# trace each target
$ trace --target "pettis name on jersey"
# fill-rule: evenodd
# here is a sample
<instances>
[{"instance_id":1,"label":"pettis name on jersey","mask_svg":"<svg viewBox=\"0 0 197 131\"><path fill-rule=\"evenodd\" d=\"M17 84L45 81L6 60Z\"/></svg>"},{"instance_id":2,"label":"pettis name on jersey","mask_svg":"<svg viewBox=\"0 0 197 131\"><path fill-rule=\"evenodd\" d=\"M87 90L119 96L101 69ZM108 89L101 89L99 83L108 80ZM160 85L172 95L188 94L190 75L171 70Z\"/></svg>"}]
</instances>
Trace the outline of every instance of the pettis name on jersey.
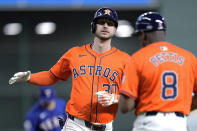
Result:
<instances>
[{"instance_id":1,"label":"pettis name on jersey","mask_svg":"<svg viewBox=\"0 0 197 131\"><path fill-rule=\"evenodd\" d=\"M158 65L163 63L166 62L171 62L175 63L179 65L182 65L184 62L184 57L179 55L179 54L172 52L161 52L159 53L158 53L151 57L150 57L149 61L150 59L150 63L151 61L154 65L155 66L157 67Z\"/></svg>"}]
</instances>

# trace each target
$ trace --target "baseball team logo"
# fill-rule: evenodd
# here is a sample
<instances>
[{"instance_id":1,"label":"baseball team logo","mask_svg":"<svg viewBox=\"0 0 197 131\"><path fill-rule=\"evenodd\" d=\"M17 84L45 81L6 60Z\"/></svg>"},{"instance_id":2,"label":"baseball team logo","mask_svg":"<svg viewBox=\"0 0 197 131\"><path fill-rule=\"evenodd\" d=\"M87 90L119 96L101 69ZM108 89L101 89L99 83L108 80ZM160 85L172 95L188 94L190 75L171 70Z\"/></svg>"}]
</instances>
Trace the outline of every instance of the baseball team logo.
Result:
<instances>
[{"instance_id":1,"label":"baseball team logo","mask_svg":"<svg viewBox=\"0 0 197 131\"><path fill-rule=\"evenodd\" d=\"M46 91L44 92L47 98L48 98L52 95L52 91L50 89L46 89L48 90L44 90Z\"/></svg>"},{"instance_id":2,"label":"baseball team logo","mask_svg":"<svg viewBox=\"0 0 197 131\"><path fill-rule=\"evenodd\" d=\"M110 15L111 11L112 10L107 9L103 11L105 12L104 15Z\"/></svg>"},{"instance_id":3,"label":"baseball team logo","mask_svg":"<svg viewBox=\"0 0 197 131\"><path fill-rule=\"evenodd\" d=\"M166 46L161 46L160 49L162 51L168 51L168 47Z\"/></svg>"}]
</instances>

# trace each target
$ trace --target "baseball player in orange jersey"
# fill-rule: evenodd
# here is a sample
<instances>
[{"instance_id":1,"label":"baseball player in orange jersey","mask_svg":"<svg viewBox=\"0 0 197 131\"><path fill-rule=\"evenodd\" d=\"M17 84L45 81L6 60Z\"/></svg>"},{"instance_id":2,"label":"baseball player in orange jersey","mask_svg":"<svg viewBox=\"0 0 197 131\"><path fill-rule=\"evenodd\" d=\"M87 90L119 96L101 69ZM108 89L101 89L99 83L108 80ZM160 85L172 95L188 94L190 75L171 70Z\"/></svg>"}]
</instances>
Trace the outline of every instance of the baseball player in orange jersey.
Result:
<instances>
[{"instance_id":1,"label":"baseball player in orange jersey","mask_svg":"<svg viewBox=\"0 0 197 131\"><path fill-rule=\"evenodd\" d=\"M60 80L66 81L72 73L73 86L71 94L70 99L67 104L66 110L68 114L68 118L64 126L63 130L68 131L88 131L92 130L107 131L112 131L112 123L115 118L118 108L118 96L115 94L118 94L122 79L123 74L123 70L128 59L129 55L111 46L111 40L115 33L118 25L118 18L117 13L113 10L109 8L101 8L96 11L94 18L91 24L91 30L94 35L94 44L87 44L80 47L74 47L65 53L60 59L49 71L45 71L31 74L31 71L23 72L19 72L14 75L9 81L10 85L11 84L22 81L26 81L32 84L44 86L48 85L52 85Z\"/></svg>"},{"instance_id":2,"label":"baseball player in orange jersey","mask_svg":"<svg viewBox=\"0 0 197 131\"><path fill-rule=\"evenodd\" d=\"M136 30L135 32L138 36L144 47L135 53L130 57L129 61L126 65L125 70L125 74L122 86L120 90L120 108L123 113L130 111L135 107L136 109L135 113L137 116L133 126L133 131L187 131L186 118L190 111L192 100L192 92L195 92L194 100L192 105L192 109L196 108L197 82L197 60L193 54L170 43L165 41L166 25L163 17L159 13L153 12L148 12L139 16L136 23Z\"/></svg>"}]
</instances>

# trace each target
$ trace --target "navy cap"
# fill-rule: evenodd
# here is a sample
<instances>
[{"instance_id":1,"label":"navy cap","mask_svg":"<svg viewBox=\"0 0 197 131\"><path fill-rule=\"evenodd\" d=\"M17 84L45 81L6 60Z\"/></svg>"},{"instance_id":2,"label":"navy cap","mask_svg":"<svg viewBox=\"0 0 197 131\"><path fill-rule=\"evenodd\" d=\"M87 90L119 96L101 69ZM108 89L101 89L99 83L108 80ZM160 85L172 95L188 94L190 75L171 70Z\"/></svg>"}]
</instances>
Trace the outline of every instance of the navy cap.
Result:
<instances>
[{"instance_id":1,"label":"navy cap","mask_svg":"<svg viewBox=\"0 0 197 131\"><path fill-rule=\"evenodd\" d=\"M141 14L137 19L136 23L136 27L135 34L136 34L141 31L152 31L161 30L165 30L167 29L165 21L163 16L162 16L157 12L148 12Z\"/></svg>"},{"instance_id":2,"label":"navy cap","mask_svg":"<svg viewBox=\"0 0 197 131\"><path fill-rule=\"evenodd\" d=\"M93 21L91 23L91 32L94 33L95 33L96 29L96 23L99 18L107 18L115 22L115 26L117 29L118 25L118 16L116 11L112 9L107 7L103 7L103 8L98 9L95 14Z\"/></svg>"},{"instance_id":3,"label":"navy cap","mask_svg":"<svg viewBox=\"0 0 197 131\"><path fill-rule=\"evenodd\" d=\"M40 101L44 102L48 102L52 100L56 97L55 95L55 91L53 86L44 86L40 87Z\"/></svg>"},{"instance_id":4,"label":"navy cap","mask_svg":"<svg viewBox=\"0 0 197 131\"><path fill-rule=\"evenodd\" d=\"M118 25L118 16L115 10L112 9L107 7L103 7L105 8L101 8L96 11L93 21L95 22L98 20L96 19L103 18L108 18L114 21L115 23L116 28Z\"/></svg>"}]
</instances>

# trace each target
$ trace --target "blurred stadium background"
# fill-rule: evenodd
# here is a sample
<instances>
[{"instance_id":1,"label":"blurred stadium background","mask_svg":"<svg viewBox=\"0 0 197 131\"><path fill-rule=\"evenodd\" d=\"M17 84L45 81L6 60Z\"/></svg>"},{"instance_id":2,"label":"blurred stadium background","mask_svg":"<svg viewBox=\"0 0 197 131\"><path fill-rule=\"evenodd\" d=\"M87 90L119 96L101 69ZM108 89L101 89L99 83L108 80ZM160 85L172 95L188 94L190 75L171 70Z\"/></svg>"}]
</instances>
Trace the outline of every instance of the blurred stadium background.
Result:
<instances>
[{"instance_id":1,"label":"blurred stadium background","mask_svg":"<svg viewBox=\"0 0 197 131\"><path fill-rule=\"evenodd\" d=\"M8 85L8 80L15 72L31 70L33 73L38 71L47 70L54 65L63 53L71 47L93 42L93 38L90 29L90 24L97 9L101 7L110 7L118 11L119 19L119 23L120 25L117 33L112 42L114 46L130 54L130 55L140 48L140 44L135 37L132 37L135 21L138 15L147 11L159 11L166 19L168 28L167 31L167 40L194 53L197 57L197 45L196 40L197 20L196 9L197 1L193 0L109 0L42 0L0 0L0 57L1 61L0 68L0 119L0 131L21 131L23 122L24 116L28 110L34 103L37 99L39 91L36 86L25 83L18 83L12 86ZM117 118L114 123L114 131L127 131L131 130L134 117L133 112L124 115L118 112ZM60 82L55 85L56 89L56 94L60 97L68 101L71 88L71 78L66 82ZM196 131L197 129L195 123L197 118L197 113L193 112L189 119L190 131Z\"/></svg>"}]
</instances>

